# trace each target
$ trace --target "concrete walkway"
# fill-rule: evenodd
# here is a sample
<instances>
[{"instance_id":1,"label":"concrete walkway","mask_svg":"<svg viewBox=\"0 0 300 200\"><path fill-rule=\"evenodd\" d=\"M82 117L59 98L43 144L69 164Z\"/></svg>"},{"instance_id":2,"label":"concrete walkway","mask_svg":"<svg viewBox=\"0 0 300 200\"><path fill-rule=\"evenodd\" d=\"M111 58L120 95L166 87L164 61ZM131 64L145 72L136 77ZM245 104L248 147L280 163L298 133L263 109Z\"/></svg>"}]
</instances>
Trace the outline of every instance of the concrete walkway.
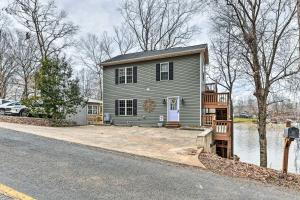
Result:
<instances>
[{"instance_id":1,"label":"concrete walkway","mask_svg":"<svg viewBox=\"0 0 300 200\"><path fill-rule=\"evenodd\" d=\"M100 126L61 127L46 127L27 125L0 122L0 127L8 129L32 134L65 141L117 151L127 153L173 162L193 166L205 168L203 164L198 159L198 155L201 150L196 148L196 140L198 131L182 130L175 129L155 128L133 127Z\"/></svg>"}]
</instances>

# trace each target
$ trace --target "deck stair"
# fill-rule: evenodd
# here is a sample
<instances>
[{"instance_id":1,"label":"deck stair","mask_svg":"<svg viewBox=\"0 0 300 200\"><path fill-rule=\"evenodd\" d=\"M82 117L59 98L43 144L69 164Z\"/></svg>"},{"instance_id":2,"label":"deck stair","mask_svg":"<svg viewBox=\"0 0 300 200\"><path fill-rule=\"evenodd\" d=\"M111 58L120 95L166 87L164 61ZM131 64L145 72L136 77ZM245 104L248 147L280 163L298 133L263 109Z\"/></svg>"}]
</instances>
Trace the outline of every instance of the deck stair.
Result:
<instances>
[{"instance_id":1,"label":"deck stair","mask_svg":"<svg viewBox=\"0 0 300 200\"><path fill-rule=\"evenodd\" d=\"M202 105L205 111L202 116L202 126L212 127L214 132L214 141L216 145L216 150L217 154L223 157L230 158L232 155L232 122L229 116L230 110L231 110L229 102L229 93L223 92L218 92L218 88L216 83L210 83L205 85L205 90L202 95Z\"/></svg>"},{"instance_id":2,"label":"deck stair","mask_svg":"<svg viewBox=\"0 0 300 200\"><path fill-rule=\"evenodd\" d=\"M168 128L179 128L180 127L180 123L176 121L170 121L166 123L165 127Z\"/></svg>"}]
</instances>

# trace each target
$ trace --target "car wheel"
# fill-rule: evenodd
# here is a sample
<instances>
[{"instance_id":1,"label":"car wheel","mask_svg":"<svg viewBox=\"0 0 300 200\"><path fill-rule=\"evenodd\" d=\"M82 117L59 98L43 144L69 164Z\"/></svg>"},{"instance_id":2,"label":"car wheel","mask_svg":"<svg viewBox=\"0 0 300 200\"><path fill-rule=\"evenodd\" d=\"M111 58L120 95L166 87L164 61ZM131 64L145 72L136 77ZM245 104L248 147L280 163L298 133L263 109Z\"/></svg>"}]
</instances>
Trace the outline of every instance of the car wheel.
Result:
<instances>
[{"instance_id":1,"label":"car wheel","mask_svg":"<svg viewBox=\"0 0 300 200\"><path fill-rule=\"evenodd\" d=\"M5 115L5 110L4 109L0 109L0 115Z\"/></svg>"},{"instance_id":2,"label":"car wheel","mask_svg":"<svg viewBox=\"0 0 300 200\"><path fill-rule=\"evenodd\" d=\"M29 114L27 110L23 110L20 112L20 116L25 117L29 116L27 115Z\"/></svg>"}]
</instances>

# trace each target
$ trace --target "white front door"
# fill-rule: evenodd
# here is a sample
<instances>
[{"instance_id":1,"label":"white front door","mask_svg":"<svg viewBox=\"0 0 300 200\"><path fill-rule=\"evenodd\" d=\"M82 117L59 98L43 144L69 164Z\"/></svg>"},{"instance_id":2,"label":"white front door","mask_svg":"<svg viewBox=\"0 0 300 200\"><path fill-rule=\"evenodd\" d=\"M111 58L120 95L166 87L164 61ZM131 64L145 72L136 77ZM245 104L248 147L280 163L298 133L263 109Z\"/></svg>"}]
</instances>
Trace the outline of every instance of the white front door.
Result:
<instances>
[{"instance_id":1,"label":"white front door","mask_svg":"<svg viewBox=\"0 0 300 200\"><path fill-rule=\"evenodd\" d=\"M168 102L167 107L168 111L167 109L168 115L168 121L179 121L179 97L169 97L167 98Z\"/></svg>"}]
</instances>

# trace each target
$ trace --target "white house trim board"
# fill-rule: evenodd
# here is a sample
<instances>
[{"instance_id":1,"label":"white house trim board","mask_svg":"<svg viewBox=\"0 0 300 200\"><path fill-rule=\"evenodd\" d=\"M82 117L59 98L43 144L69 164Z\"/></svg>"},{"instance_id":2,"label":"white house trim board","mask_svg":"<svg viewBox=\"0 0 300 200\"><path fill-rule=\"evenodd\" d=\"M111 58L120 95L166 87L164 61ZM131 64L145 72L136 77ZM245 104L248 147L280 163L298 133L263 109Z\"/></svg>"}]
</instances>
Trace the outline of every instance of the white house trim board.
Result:
<instances>
[{"instance_id":1,"label":"white house trim board","mask_svg":"<svg viewBox=\"0 0 300 200\"><path fill-rule=\"evenodd\" d=\"M202 92L203 86L202 88L203 82L205 80L202 80L203 74L203 53L200 53L199 55L200 59L199 66L199 76L200 74L199 80L200 78L199 83L200 84L199 87L200 85L199 90L200 90L199 93L200 94L199 99L200 99L199 106L200 106L199 113L200 117L199 121L200 125L199 123L200 127L202 124Z\"/></svg>"}]
</instances>

